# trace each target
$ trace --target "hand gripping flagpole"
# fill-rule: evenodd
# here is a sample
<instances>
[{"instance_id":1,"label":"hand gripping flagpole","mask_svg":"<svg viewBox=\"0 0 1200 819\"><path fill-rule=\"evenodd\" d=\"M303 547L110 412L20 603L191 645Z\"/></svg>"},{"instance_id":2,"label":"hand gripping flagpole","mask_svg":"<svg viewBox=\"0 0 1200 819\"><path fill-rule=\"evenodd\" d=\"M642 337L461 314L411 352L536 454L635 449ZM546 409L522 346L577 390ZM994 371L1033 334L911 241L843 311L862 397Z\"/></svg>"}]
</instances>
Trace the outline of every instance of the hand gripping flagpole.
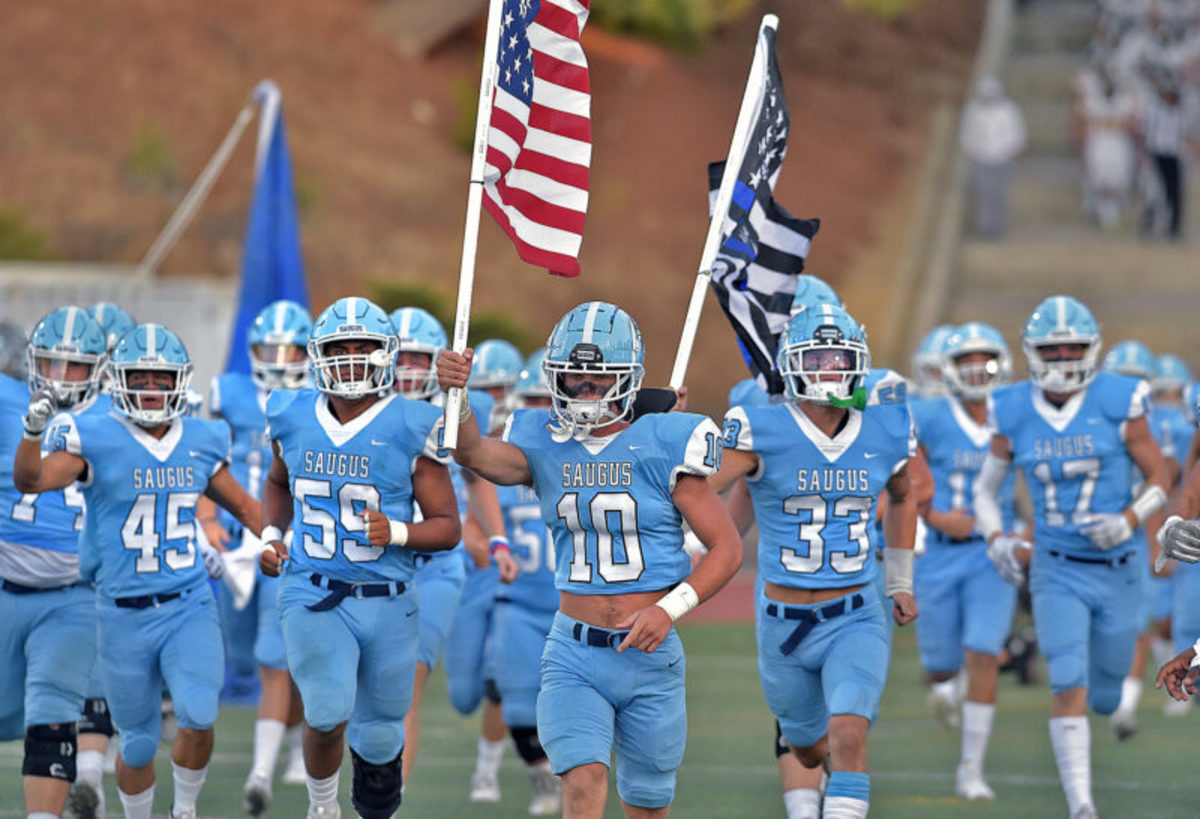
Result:
<instances>
[{"instance_id":1,"label":"hand gripping flagpole","mask_svg":"<svg viewBox=\"0 0 1200 819\"><path fill-rule=\"evenodd\" d=\"M705 297L711 277L711 268L719 247L723 224L729 208L749 136L752 131L765 86L767 56L762 31L768 28L776 30L779 18L773 14L765 14L762 20L747 83L705 242L669 384L674 390L682 386L692 351Z\"/></svg>"},{"instance_id":2,"label":"hand gripping flagpole","mask_svg":"<svg viewBox=\"0 0 1200 819\"><path fill-rule=\"evenodd\" d=\"M474 144L470 174L467 209L452 345L454 352L462 353L466 348L469 329L470 313L483 191L483 179L497 69L497 57L503 0L490 0L484 49ZM459 413L463 396L463 389L452 388L447 395L444 411L444 430L443 447L453 450L457 445Z\"/></svg>"}]
</instances>

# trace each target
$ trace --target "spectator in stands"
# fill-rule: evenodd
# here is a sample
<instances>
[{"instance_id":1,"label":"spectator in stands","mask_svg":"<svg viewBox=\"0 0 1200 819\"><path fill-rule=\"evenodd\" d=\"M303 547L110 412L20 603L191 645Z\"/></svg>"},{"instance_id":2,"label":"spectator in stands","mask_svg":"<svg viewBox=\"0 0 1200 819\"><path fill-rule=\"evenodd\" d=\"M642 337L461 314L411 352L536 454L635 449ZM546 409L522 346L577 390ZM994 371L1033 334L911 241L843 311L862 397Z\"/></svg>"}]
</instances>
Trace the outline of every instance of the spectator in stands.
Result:
<instances>
[{"instance_id":1,"label":"spectator in stands","mask_svg":"<svg viewBox=\"0 0 1200 819\"><path fill-rule=\"evenodd\" d=\"M1083 203L1084 211L1091 219L1107 229L1115 227L1120 221L1131 192L1136 169L1136 156L1132 135L1137 107L1135 96L1128 88L1117 85L1104 61L1096 60L1080 72L1075 109L1076 136L1084 166Z\"/></svg>"},{"instance_id":2,"label":"spectator in stands","mask_svg":"<svg viewBox=\"0 0 1200 819\"><path fill-rule=\"evenodd\" d=\"M1164 66L1159 66L1149 74L1153 91L1148 102L1142 121L1142 139L1145 150L1157 175L1162 197L1151 201L1143 214L1142 229L1143 234L1160 235L1164 232L1169 240L1179 240L1182 235L1182 223L1184 180L1184 152L1194 127L1194 116L1190 106L1185 105L1181 85L1174 73Z\"/></svg>"},{"instance_id":3,"label":"spectator in stands","mask_svg":"<svg viewBox=\"0 0 1200 819\"><path fill-rule=\"evenodd\" d=\"M1006 96L999 80L990 74L979 81L975 94L964 110L960 142L965 155L971 163L971 175L974 192L974 229L976 234L988 238L1000 238L1007 229L1008 185L1012 161L1026 146L1026 132L1024 118L1018 106Z\"/></svg>"}]
</instances>

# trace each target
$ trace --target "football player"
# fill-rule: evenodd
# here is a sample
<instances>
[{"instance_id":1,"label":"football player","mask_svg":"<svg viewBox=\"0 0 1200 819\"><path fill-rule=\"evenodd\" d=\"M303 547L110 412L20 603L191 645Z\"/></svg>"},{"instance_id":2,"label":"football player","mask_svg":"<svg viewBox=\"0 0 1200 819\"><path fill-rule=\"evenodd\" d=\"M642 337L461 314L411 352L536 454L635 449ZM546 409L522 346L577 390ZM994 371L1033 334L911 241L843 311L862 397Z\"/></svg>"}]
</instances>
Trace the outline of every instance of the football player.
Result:
<instances>
[{"instance_id":1,"label":"football player","mask_svg":"<svg viewBox=\"0 0 1200 819\"><path fill-rule=\"evenodd\" d=\"M912 549L917 511L906 466L917 448L908 409L903 403L857 407L855 397L870 369L870 357L860 325L841 308L824 303L793 315L778 347L777 366L784 379L786 402L764 407L734 407L725 418L725 463L713 482L719 490L745 475L759 528L759 571L762 577L755 605L760 676L768 705L780 723L782 734L805 768L815 772L829 758L831 769L823 807L824 815L866 816L869 803L869 777L866 766L866 734L877 713L889 659L889 633L874 583L873 524L877 499L886 490L888 502L883 525L890 545L885 554L885 594L892 599L894 620L903 626L917 616L912 590ZM819 795L814 787L803 793L813 805L789 805L789 813L817 815Z\"/></svg>"},{"instance_id":2,"label":"football player","mask_svg":"<svg viewBox=\"0 0 1200 819\"><path fill-rule=\"evenodd\" d=\"M267 441L265 407L270 392L276 389L298 389L308 384L307 342L313 323L307 311L297 302L282 300L271 303L260 312L246 333L251 373L228 372L213 379L209 397L210 414L228 424L232 437L231 472L253 497L260 498L272 452ZM272 800L272 783L276 762L286 733L292 750L285 781L304 784L301 707L297 696L293 704L293 684L288 670L277 606L279 580L260 573L251 576L251 593L239 606L226 586L219 587L218 596L227 643L247 643L251 664L257 666L261 687L254 732L254 759L244 787L244 809L254 817L264 812ZM246 533L232 516L220 513L213 502L202 499L197 508L198 519L209 543L258 555L262 545L254 535Z\"/></svg>"},{"instance_id":3,"label":"football player","mask_svg":"<svg viewBox=\"0 0 1200 819\"><path fill-rule=\"evenodd\" d=\"M457 507L444 456L438 453L440 411L424 402L407 400L393 391L397 342L394 327L382 309L364 298L338 299L315 322L307 345L315 389L275 389L268 398L266 407L273 457L263 490L264 518L262 569L269 575L282 573L278 601L288 667L300 691L306 720L304 744L310 819L341 816L336 796L345 735L353 762L352 804L363 819L390 818L401 802L405 714L412 699L418 643L417 595L411 593L417 553L451 549L461 538ZM419 503L424 520L413 522L414 503ZM294 534L289 552L283 533L290 526Z\"/></svg>"},{"instance_id":4,"label":"football player","mask_svg":"<svg viewBox=\"0 0 1200 819\"><path fill-rule=\"evenodd\" d=\"M741 565L741 541L706 479L721 465L719 429L704 416L679 412L646 414L629 421L644 372L644 352L639 327L625 311L609 303L591 302L574 307L554 326L543 363L552 399L552 408L513 414L501 439L484 438L469 408L461 414L456 460L499 486L528 485L534 490L554 540L559 606L543 653L536 728L554 772L562 776L564 817L601 817L607 799L607 767L615 750L617 789L627 816L666 816L674 795L676 771L682 761L686 735L684 650L672 623L718 590ZM467 387L472 358L444 350L438 359L438 377L443 389ZM693 570L683 545L682 519L710 549Z\"/></svg>"},{"instance_id":5,"label":"football player","mask_svg":"<svg viewBox=\"0 0 1200 819\"><path fill-rule=\"evenodd\" d=\"M80 551L81 574L95 583L98 648L102 681L111 715L121 734L116 779L127 818L148 819L152 806L155 780L154 757L159 738L163 684L172 692L180 727L171 752L175 787L172 817L194 817L211 752L224 666L219 622L206 568L209 558L197 559L195 506L202 493L231 511L247 528L259 529L260 506L234 479L228 468L229 434L223 424L183 416L192 367L185 347L173 333L159 325L146 323L125 334L111 354L113 414L59 415L45 437L47 452L44 458L38 443L53 411L53 397L41 390L31 396L24 437L17 451L13 478L19 490L32 493L63 489L78 481L88 508Z\"/></svg>"},{"instance_id":6,"label":"football player","mask_svg":"<svg viewBox=\"0 0 1200 819\"><path fill-rule=\"evenodd\" d=\"M1097 370L1101 339L1095 319L1085 305L1068 296L1052 296L1037 306L1026 323L1021 338L1032 380L997 388L989 396L990 449L977 479L974 508L977 529L989 541L989 554L1003 575L1018 583L1031 554L1030 588L1039 646L1047 661L1053 697L1049 730L1060 777L1072 818L1096 816L1091 787L1088 707L1105 716L1116 710L1136 639L1146 552L1132 539L1136 528L1151 520L1155 530L1166 498L1167 468L1147 422L1149 384L1132 377ZM1000 492L1012 464L1020 467L1032 494L1034 512L1033 542L1005 530ZM1134 464L1145 477L1142 491L1134 497L1131 484Z\"/></svg>"},{"instance_id":7,"label":"football player","mask_svg":"<svg viewBox=\"0 0 1200 819\"><path fill-rule=\"evenodd\" d=\"M928 526L924 554L915 567L915 590L923 612L915 627L922 662L938 698L957 701L958 673L966 666L966 696L961 708L962 748L955 779L955 793L962 798L992 800L996 796L981 775L994 715L1000 654L1011 625L1016 602L1016 589L998 573L987 556L987 545L977 533L971 508L972 486L991 443L986 424L986 399L991 390L1011 379L1011 356L1001 333L986 324L974 322L960 326L944 340L941 370L949 388L949 395L913 402L912 410L920 447L933 474L935 494L924 518ZM1000 491L1004 529L1014 529L1013 481L1010 476Z\"/></svg>"},{"instance_id":8,"label":"football player","mask_svg":"<svg viewBox=\"0 0 1200 819\"><path fill-rule=\"evenodd\" d=\"M103 331L78 307L64 307L51 312L35 325L24 355L29 385L0 374L0 418L6 434L0 439L0 590L0 646L0 739L25 738L23 770L27 814L41 818L61 815L70 784L79 775L76 722L84 712L95 648L95 592L80 576L78 546L85 505L76 485L40 494L24 494L13 487L12 464L21 429L20 421L33 393L47 398L51 411L96 412L96 394L106 349ZM76 814L100 809L99 766L94 767L76 805ZM26 433L41 438L36 422Z\"/></svg>"},{"instance_id":9,"label":"football player","mask_svg":"<svg viewBox=\"0 0 1200 819\"><path fill-rule=\"evenodd\" d=\"M929 331L918 344L912 360L912 376L916 394L922 398L944 395L947 389L942 370L942 348L946 339L956 328L952 325L940 325Z\"/></svg>"}]
</instances>

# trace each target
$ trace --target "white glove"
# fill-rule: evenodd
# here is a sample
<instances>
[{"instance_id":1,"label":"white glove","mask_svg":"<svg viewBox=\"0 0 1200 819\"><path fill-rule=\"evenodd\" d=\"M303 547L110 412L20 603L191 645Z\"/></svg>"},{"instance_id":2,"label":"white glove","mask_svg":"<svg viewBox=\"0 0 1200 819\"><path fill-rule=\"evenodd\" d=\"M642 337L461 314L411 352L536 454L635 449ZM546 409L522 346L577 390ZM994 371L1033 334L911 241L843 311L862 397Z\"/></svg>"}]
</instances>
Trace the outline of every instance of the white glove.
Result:
<instances>
[{"instance_id":1,"label":"white glove","mask_svg":"<svg viewBox=\"0 0 1200 819\"><path fill-rule=\"evenodd\" d=\"M1031 544L1022 538L1014 535L1001 534L990 543L987 549L987 555L1003 578L1014 585L1020 585L1024 578L1024 566L1016 557L1021 551L1031 549Z\"/></svg>"},{"instance_id":2,"label":"white glove","mask_svg":"<svg viewBox=\"0 0 1200 819\"><path fill-rule=\"evenodd\" d=\"M1087 519L1081 522L1087 524L1080 529L1081 533L1090 539L1095 547L1102 550L1110 549L1127 541L1133 534L1133 529L1124 513L1099 513L1090 515Z\"/></svg>"},{"instance_id":3,"label":"white glove","mask_svg":"<svg viewBox=\"0 0 1200 819\"><path fill-rule=\"evenodd\" d=\"M40 437L57 409L57 402L51 392L45 389L39 389L31 395L27 414L22 418L26 437Z\"/></svg>"},{"instance_id":4,"label":"white glove","mask_svg":"<svg viewBox=\"0 0 1200 819\"><path fill-rule=\"evenodd\" d=\"M1183 562L1192 563L1200 562L1200 522L1191 520L1185 520L1179 516L1171 516L1165 521L1156 534L1156 539L1167 556Z\"/></svg>"},{"instance_id":5,"label":"white glove","mask_svg":"<svg viewBox=\"0 0 1200 819\"><path fill-rule=\"evenodd\" d=\"M210 577L214 579L220 579L225 572L225 563L222 554L215 548L205 543L197 543L204 562L206 570Z\"/></svg>"}]
</instances>

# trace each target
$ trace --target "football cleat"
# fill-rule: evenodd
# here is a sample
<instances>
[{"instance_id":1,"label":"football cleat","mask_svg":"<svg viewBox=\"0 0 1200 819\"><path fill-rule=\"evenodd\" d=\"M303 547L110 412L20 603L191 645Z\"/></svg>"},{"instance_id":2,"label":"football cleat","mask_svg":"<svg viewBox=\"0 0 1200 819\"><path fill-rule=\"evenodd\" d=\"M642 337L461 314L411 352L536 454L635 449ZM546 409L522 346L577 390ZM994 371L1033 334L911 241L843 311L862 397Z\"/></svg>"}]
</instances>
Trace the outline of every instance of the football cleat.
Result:
<instances>
[{"instance_id":1,"label":"football cleat","mask_svg":"<svg viewBox=\"0 0 1200 819\"><path fill-rule=\"evenodd\" d=\"M97 789L93 783L78 779L70 786L67 799L66 807L76 819L102 819L105 815L104 795L102 789Z\"/></svg>"},{"instance_id":2,"label":"football cleat","mask_svg":"<svg viewBox=\"0 0 1200 819\"><path fill-rule=\"evenodd\" d=\"M256 817L265 812L272 800L272 787L269 779L255 772L251 772L245 783L243 791L243 808L249 814Z\"/></svg>"},{"instance_id":3,"label":"football cleat","mask_svg":"<svg viewBox=\"0 0 1200 819\"><path fill-rule=\"evenodd\" d=\"M533 790L533 796L528 809L529 814L535 816L556 815L561 812L562 804L561 779L553 774L548 761L528 768Z\"/></svg>"},{"instance_id":4,"label":"football cleat","mask_svg":"<svg viewBox=\"0 0 1200 819\"><path fill-rule=\"evenodd\" d=\"M1139 729L1137 719L1136 710L1130 710L1116 709L1110 719L1110 729L1115 739L1119 741L1125 741L1136 735Z\"/></svg>"},{"instance_id":5,"label":"football cleat","mask_svg":"<svg viewBox=\"0 0 1200 819\"><path fill-rule=\"evenodd\" d=\"M936 683L931 687L927 697L927 704L933 715L943 727L949 730L957 729L960 725L960 702L957 693L957 682L954 678L944 683Z\"/></svg>"},{"instance_id":6,"label":"football cleat","mask_svg":"<svg viewBox=\"0 0 1200 819\"><path fill-rule=\"evenodd\" d=\"M969 800L985 800L990 801L995 799L995 794L983 778L981 772L973 766L965 766L960 764L956 770L955 785L955 792L958 797Z\"/></svg>"},{"instance_id":7,"label":"football cleat","mask_svg":"<svg viewBox=\"0 0 1200 819\"><path fill-rule=\"evenodd\" d=\"M488 803L497 803L501 801L501 793L498 778L494 772L476 770L471 778L469 798L471 802Z\"/></svg>"},{"instance_id":8,"label":"football cleat","mask_svg":"<svg viewBox=\"0 0 1200 819\"><path fill-rule=\"evenodd\" d=\"M336 802L324 805L310 805L306 814L306 819L340 819L341 816L340 807Z\"/></svg>"}]
</instances>

